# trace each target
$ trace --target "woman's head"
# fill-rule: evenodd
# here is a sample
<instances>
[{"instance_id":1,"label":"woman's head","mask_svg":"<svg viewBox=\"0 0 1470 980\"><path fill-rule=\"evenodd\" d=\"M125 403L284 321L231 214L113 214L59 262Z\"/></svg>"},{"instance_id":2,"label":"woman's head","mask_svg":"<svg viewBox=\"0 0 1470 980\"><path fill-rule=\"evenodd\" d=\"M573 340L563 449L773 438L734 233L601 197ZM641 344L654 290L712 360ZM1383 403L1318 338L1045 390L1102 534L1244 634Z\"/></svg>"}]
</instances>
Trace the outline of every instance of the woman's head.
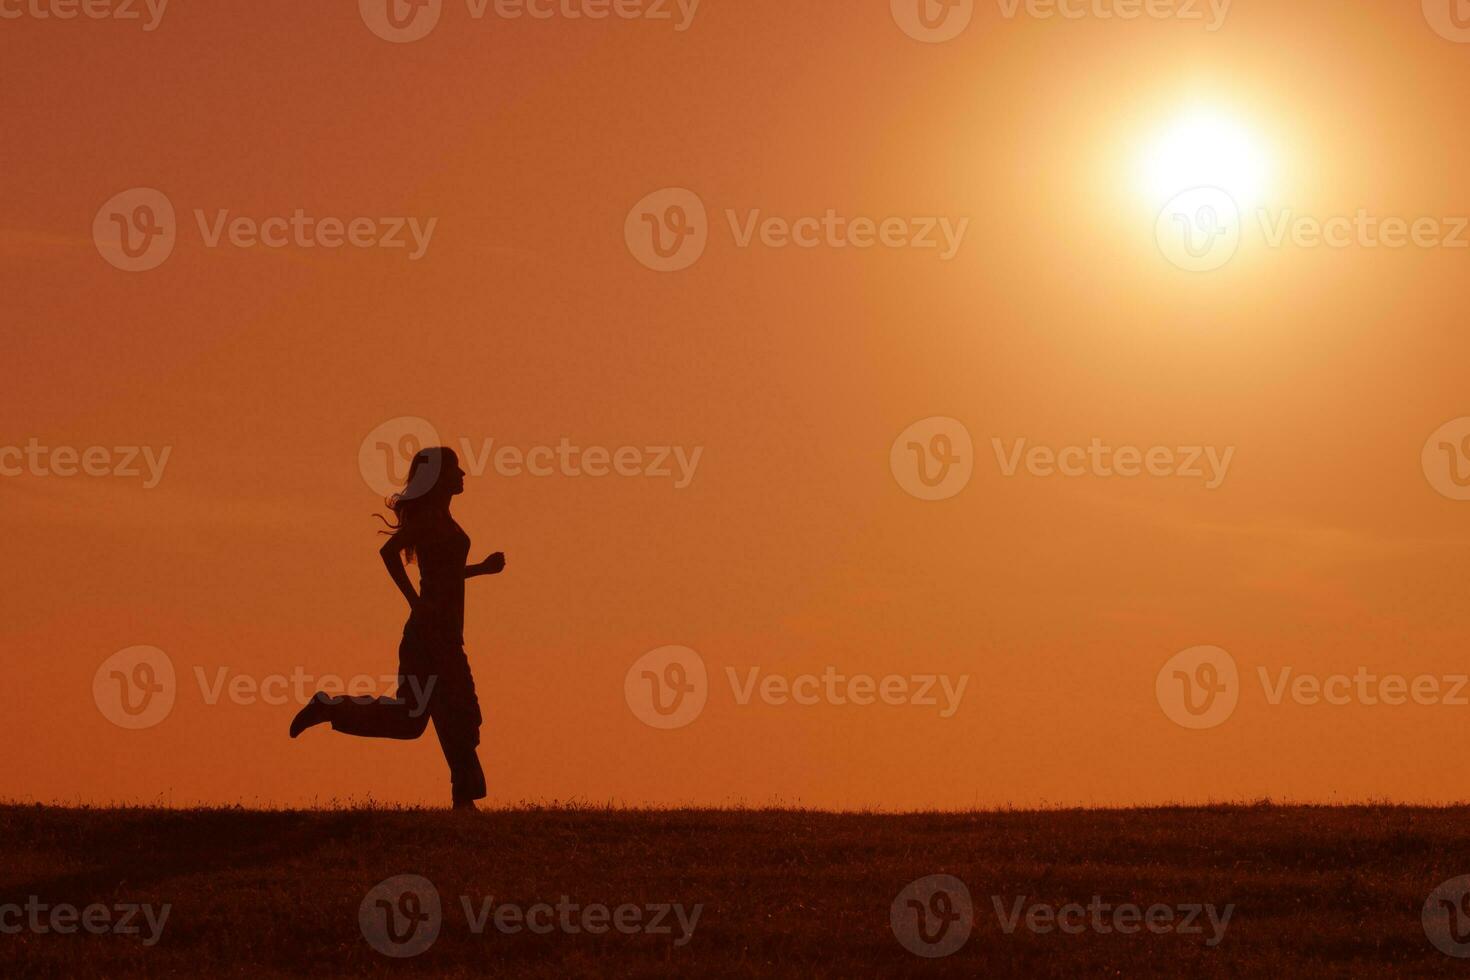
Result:
<instances>
[{"instance_id":1,"label":"woman's head","mask_svg":"<svg viewBox=\"0 0 1470 980\"><path fill-rule=\"evenodd\" d=\"M465 474L459 465L457 454L447 447L423 448L415 454L410 462L404 490L394 496L393 501L432 501L441 506L447 505L449 498L463 492Z\"/></svg>"},{"instance_id":2,"label":"woman's head","mask_svg":"<svg viewBox=\"0 0 1470 980\"><path fill-rule=\"evenodd\" d=\"M397 530L412 526L426 515L436 512L447 512L451 498L463 492L465 474L454 451L446 447L433 447L419 450L411 459L404 489L385 501L397 521L389 527Z\"/></svg>"}]
</instances>

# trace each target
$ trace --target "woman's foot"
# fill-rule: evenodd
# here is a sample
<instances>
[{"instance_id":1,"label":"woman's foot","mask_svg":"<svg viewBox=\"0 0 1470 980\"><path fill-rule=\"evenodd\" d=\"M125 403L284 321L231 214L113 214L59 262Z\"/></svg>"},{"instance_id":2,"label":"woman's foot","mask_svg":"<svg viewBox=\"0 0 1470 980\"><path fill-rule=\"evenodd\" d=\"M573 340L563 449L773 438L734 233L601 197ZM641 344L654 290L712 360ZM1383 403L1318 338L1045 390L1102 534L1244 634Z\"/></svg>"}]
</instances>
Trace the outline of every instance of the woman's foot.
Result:
<instances>
[{"instance_id":1,"label":"woman's foot","mask_svg":"<svg viewBox=\"0 0 1470 980\"><path fill-rule=\"evenodd\" d=\"M311 699L294 717L290 727L290 737L294 739L307 729L330 720L330 708L337 702L334 698L322 692L317 692Z\"/></svg>"}]
</instances>

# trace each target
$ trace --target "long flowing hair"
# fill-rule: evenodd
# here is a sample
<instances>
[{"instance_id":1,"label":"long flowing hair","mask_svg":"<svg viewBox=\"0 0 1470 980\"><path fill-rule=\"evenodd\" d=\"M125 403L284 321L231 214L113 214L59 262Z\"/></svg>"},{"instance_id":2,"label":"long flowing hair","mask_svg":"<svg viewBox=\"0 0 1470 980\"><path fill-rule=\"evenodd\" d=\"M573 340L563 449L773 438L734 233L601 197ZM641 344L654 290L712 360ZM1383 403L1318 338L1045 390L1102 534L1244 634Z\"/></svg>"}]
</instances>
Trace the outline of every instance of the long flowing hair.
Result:
<instances>
[{"instance_id":1,"label":"long flowing hair","mask_svg":"<svg viewBox=\"0 0 1470 980\"><path fill-rule=\"evenodd\" d=\"M425 516L444 506L448 498L443 492L442 475L459 461L453 449L445 447L430 447L418 451L411 460L403 490L387 498L384 502L395 518L391 522L380 514L374 515L390 529L378 534L391 534L406 529L414 529L421 525ZM406 561L411 564L415 561L415 550L410 544L404 551Z\"/></svg>"}]
</instances>

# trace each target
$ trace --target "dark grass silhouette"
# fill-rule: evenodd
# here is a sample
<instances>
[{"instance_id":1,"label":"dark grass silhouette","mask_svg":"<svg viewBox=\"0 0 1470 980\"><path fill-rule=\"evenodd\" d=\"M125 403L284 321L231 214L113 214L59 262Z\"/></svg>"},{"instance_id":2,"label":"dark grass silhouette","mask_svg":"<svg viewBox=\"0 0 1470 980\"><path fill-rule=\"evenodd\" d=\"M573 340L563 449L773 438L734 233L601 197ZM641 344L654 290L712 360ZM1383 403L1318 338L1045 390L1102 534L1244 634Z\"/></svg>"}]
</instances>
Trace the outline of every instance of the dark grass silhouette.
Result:
<instances>
[{"instance_id":1,"label":"dark grass silhouette","mask_svg":"<svg viewBox=\"0 0 1470 980\"><path fill-rule=\"evenodd\" d=\"M1431 888L1470 869L1470 810L1392 807L1284 808L1268 806L1132 810L883 815L772 810L638 811L589 808L531 808L480 812L364 809L305 811L82 809L13 805L0 807L0 902L172 904L164 935L152 949L126 936L0 934L0 968L7 976L444 974L466 976L874 976L1315 976L1460 975L1467 965L1438 952L1424 936L1419 911ZM1236 908L1223 943L1207 949L1203 936L1003 933L989 896L1047 902L1233 903ZM529 905L539 902L704 904L691 942L677 949L669 936L470 933L458 896ZM939 872L959 876L974 895L977 923L967 946L948 958L924 961L901 948L889 925L889 905L907 882ZM431 879L444 899L444 922L438 941L416 959L392 960L371 949L358 927L358 908L370 888L389 876L412 873Z\"/></svg>"}]
</instances>

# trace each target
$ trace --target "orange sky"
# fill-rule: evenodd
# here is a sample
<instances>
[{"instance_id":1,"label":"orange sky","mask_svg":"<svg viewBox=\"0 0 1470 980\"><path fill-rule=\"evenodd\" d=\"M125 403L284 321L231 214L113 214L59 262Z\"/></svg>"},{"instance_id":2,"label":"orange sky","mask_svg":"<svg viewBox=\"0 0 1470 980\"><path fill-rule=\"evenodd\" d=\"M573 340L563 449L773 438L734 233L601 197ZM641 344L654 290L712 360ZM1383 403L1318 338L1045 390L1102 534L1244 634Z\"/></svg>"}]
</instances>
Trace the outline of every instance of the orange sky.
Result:
<instances>
[{"instance_id":1,"label":"orange sky","mask_svg":"<svg viewBox=\"0 0 1470 980\"><path fill-rule=\"evenodd\" d=\"M476 19L456 0L424 39L395 45L372 34L353 3L170 3L154 31L128 20L40 19L8 0L0 27L6 132L0 145L5 445L172 447L162 478L4 476L7 702L0 796L45 801L300 804L338 799L444 803L446 779L437 745L284 734L295 705L208 703L195 677L391 673L404 609L376 554L379 501L358 469L359 444L389 419L423 417L452 445L701 447L693 479L472 476L455 510L480 556L506 551L506 575L471 582L466 638L486 717L482 751L492 799L896 807L1132 803L1244 798L1435 801L1468 796L1442 748L1464 738L1470 705L1270 705L1256 673L1470 673L1463 645L1470 506L1435 491L1420 461L1426 438L1469 410L1464 250L1264 247L1256 234L1224 269L1192 275L1163 260L1132 176L1147 135L1191 103L1222 106L1276 151L1267 204L1313 215L1470 215L1470 134L1463 125L1470 47L1438 36L1416 5L1237 2L1219 31L1177 19L1042 19L981 2L968 29L948 43L921 44L900 31L886 2L703 1L686 31L670 20ZM724 214L969 219L959 250L739 247ZM1003 475L991 440L1047 446L1235 447L1225 480ZM953 716L920 705L739 705L725 675L762 673L968 676ZM264 218L436 218L427 249L208 247L193 212ZM1239 708L1217 729L1186 731L1160 710L1154 680L1170 656L1199 644L1224 648L1241 667ZM697 650L710 670L708 706L689 726L666 732L640 722L623 695L630 665L671 643ZM179 672L174 710L154 728L119 729L94 704L92 677L108 656L139 644L163 649ZM158 188L177 210L177 245L157 269L126 273L105 262L91 236L99 207L131 187ZM890 446L910 424L936 415L960 420L973 438L973 479L949 500L919 501L890 472ZM633 204L669 186L692 190L709 210L707 251L682 272L645 269L623 238Z\"/></svg>"}]
</instances>

